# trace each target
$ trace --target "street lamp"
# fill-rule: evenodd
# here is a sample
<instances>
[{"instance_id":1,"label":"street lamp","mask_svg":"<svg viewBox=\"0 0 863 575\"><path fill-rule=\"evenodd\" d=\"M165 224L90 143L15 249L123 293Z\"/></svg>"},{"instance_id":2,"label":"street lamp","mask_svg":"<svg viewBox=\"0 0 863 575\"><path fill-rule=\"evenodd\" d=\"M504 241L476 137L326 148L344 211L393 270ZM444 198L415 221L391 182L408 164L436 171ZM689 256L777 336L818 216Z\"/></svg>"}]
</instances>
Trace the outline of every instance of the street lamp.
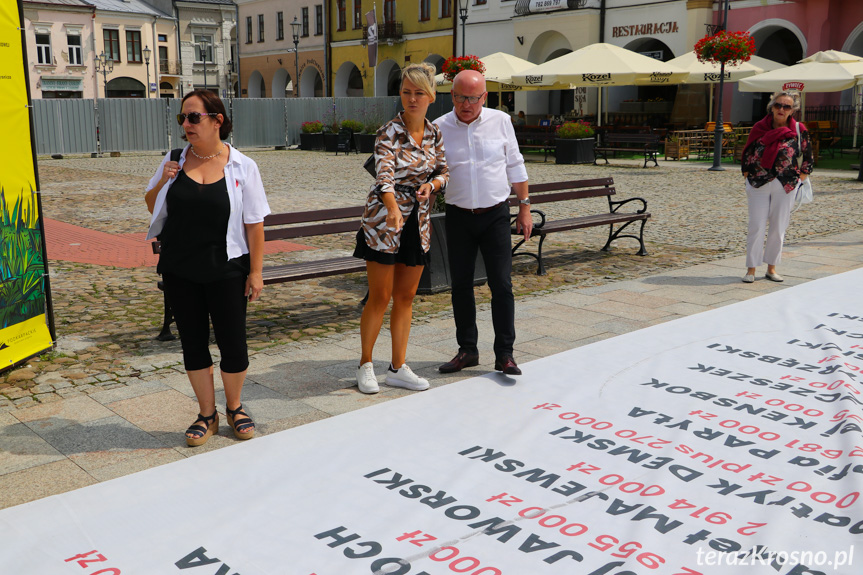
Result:
<instances>
[{"instance_id":1,"label":"street lamp","mask_svg":"<svg viewBox=\"0 0 863 575\"><path fill-rule=\"evenodd\" d=\"M719 92L718 99L718 109L714 137L715 141L714 146L714 152L713 165L707 170L714 171L725 171L721 165L722 143L722 138L724 134L723 110L724 77L725 63L723 60L720 67L720 76L718 88ZM724 12L723 19L720 30L727 30L727 24L729 5L729 0L724 0Z\"/></svg>"},{"instance_id":2,"label":"street lamp","mask_svg":"<svg viewBox=\"0 0 863 575\"><path fill-rule=\"evenodd\" d=\"M146 97L149 98L150 89L149 74L149 63L152 51L147 45L143 50L143 54L145 61L145 66L147 74Z\"/></svg>"},{"instance_id":3,"label":"street lamp","mask_svg":"<svg viewBox=\"0 0 863 575\"><path fill-rule=\"evenodd\" d=\"M104 97L107 98L107 75L113 72L113 67L114 63L103 51L99 56L95 58L95 70L97 74L101 72L103 76L104 88Z\"/></svg>"},{"instance_id":4,"label":"street lamp","mask_svg":"<svg viewBox=\"0 0 863 575\"><path fill-rule=\"evenodd\" d=\"M207 58L208 56L209 42L203 37L200 43L200 48L202 56L202 60L204 68L204 90L208 90L207 79Z\"/></svg>"},{"instance_id":5,"label":"street lamp","mask_svg":"<svg viewBox=\"0 0 863 575\"><path fill-rule=\"evenodd\" d=\"M462 56L464 57L466 53L465 47L466 35L465 33L466 21L468 17L468 0L459 0L459 16L461 20L462 24Z\"/></svg>"},{"instance_id":6,"label":"street lamp","mask_svg":"<svg viewBox=\"0 0 863 575\"><path fill-rule=\"evenodd\" d=\"M299 97L299 91L298 78L299 74L298 69L298 52L299 34L301 25L296 16L290 24L292 28L293 41L295 48L295 70L294 87L295 97Z\"/></svg>"}]
</instances>

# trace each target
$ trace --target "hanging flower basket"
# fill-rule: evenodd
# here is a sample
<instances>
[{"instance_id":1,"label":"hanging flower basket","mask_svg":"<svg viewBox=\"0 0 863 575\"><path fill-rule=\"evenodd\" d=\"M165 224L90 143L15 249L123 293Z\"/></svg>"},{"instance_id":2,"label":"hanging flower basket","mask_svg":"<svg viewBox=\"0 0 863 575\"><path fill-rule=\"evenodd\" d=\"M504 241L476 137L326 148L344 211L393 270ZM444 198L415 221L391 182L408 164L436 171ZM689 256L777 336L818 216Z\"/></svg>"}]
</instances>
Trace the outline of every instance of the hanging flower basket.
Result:
<instances>
[{"instance_id":1,"label":"hanging flower basket","mask_svg":"<svg viewBox=\"0 0 863 575\"><path fill-rule=\"evenodd\" d=\"M755 42L748 32L735 32L721 31L711 36L706 36L697 42L694 47L695 52L699 61L718 64L722 63L732 66L748 61L755 52Z\"/></svg>"},{"instance_id":2,"label":"hanging flower basket","mask_svg":"<svg viewBox=\"0 0 863 575\"><path fill-rule=\"evenodd\" d=\"M485 67L477 56L473 55L468 55L461 57L450 57L446 59L443 65L442 70L447 81L452 82L455 76L460 72L464 70L475 70L482 74L485 72Z\"/></svg>"}]
</instances>

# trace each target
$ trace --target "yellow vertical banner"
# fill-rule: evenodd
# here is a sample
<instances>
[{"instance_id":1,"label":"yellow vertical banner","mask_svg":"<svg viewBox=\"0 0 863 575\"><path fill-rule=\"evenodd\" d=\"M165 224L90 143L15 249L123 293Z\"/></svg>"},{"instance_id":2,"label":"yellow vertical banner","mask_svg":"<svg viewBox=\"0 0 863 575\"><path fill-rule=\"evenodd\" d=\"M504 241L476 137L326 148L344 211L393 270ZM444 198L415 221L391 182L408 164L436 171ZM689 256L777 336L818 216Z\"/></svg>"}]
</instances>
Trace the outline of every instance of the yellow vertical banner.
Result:
<instances>
[{"instance_id":1,"label":"yellow vertical banner","mask_svg":"<svg viewBox=\"0 0 863 575\"><path fill-rule=\"evenodd\" d=\"M0 117L3 121L4 135L0 139L0 371L10 368L19 362L51 347L52 337L49 329L50 305L44 244L43 224L39 202L36 168L31 127L31 114L26 66L26 47L24 43L21 1L13 2L5 0L0 3Z\"/></svg>"}]
</instances>

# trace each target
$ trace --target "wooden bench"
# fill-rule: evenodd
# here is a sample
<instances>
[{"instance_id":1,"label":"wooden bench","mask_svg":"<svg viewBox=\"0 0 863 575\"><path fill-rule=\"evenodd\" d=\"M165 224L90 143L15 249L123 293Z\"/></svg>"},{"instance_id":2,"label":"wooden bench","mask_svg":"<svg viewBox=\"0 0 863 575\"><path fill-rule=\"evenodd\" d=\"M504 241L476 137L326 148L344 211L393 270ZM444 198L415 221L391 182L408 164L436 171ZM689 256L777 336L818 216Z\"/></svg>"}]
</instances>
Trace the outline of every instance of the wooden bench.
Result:
<instances>
[{"instance_id":1,"label":"wooden bench","mask_svg":"<svg viewBox=\"0 0 863 575\"><path fill-rule=\"evenodd\" d=\"M532 149L536 149L544 152L544 161L547 161L549 152L555 153L556 146L555 142L556 136L554 128L545 126L516 126L515 131L516 139L520 150Z\"/></svg>"},{"instance_id":2,"label":"wooden bench","mask_svg":"<svg viewBox=\"0 0 863 575\"><path fill-rule=\"evenodd\" d=\"M357 232L365 206L345 207L290 213L270 214L264 218L264 235L265 241L332 235L348 232ZM364 260L350 256L343 256L333 258L267 266L262 269L263 281L265 285L295 281L365 271L366 267ZM165 298L163 326L157 338L161 341L175 339L169 327L174 316ZM153 253L160 254L160 243L153 241ZM163 291L163 285L160 280L157 285Z\"/></svg>"},{"instance_id":3,"label":"wooden bench","mask_svg":"<svg viewBox=\"0 0 863 575\"><path fill-rule=\"evenodd\" d=\"M615 153L620 151L639 152L644 154L644 169L651 159L658 168L657 156L659 152L660 136L654 133L624 133L611 131L604 134L601 143L598 141L594 148L595 157L594 162L601 157L608 164L607 154L610 152Z\"/></svg>"},{"instance_id":4,"label":"wooden bench","mask_svg":"<svg viewBox=\"0 0 863 575\"><path fill-rule=\"evenodd\" d=\"M616 193L612 177L595 179L535 184L529 185L529 195L532 206L553 202L558 202L605 197L607 201L607 210L597 214L549 220L542 210L532 208L530 213L539 215L540 221L534 225L531 236L540 238L536 253L517 250L525 243L523 237L512 249L513 256L524 255L532 257L538 261L537 275L545 275L545 268L542 257L542 248L546 236L552 233L605 225L609 226L608 238L601 251L607 251L614 240L621 238L631 238L637 240L640 246L637 255L647 256L643 238L644 225L651 215L647 210L647 204L645 199L638 197L617 201L612 200L612 196ZM640 208L633 212L620 212L620 208L631 202L640 202ZM622 233L632 224L640 221L640 228L636 235L631 233ZM515 207L519 206L517 197L511 195L508 205ZM512 235L520 235L513 225Z\"/></svg>"}]
</instances>

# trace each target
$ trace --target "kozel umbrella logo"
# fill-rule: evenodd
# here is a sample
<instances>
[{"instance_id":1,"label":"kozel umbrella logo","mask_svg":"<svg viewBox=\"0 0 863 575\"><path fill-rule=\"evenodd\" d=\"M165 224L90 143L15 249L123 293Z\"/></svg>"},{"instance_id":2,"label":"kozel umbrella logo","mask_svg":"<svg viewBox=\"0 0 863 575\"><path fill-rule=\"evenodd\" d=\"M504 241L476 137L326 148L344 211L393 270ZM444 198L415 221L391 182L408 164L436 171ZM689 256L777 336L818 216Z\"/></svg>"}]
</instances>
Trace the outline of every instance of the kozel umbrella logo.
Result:
<instances>
[{"instance_id":1,"label":"kozel umbrella logo","mask_svg":"<svg viewBox=\"0 0 863 575\"><path fill-rule=\"evenodd\" d=\"M669 83L672 73L670 72L652 72L650 78L650 83Z\"/></svg>"},{"instance_id":2,"label":"kozel umbrella logo","mask_svg":"<svg viewBox=\"0 0 863 575\"><path fill-rule=\"evenodd\" d=\"M588 82L598 82L611 81L611 73L604 74L582 74L583 81Z\"/></svg>"},{"instance_id":3,"label":"kozel umbrella logo","mask_svg":"<svg viewBox=\"0 0 863 575\"><path fill-rule=\"evenodd\" d=\"M525 78L526 83L530 85L535 84L541 84L543 80L543 76L541 75L536 76L526 75Z\"/></svg>"},{"instance_id":4,"label":"kozel umbrella logo","mask_svg":"<svg viewBox=\"0 0 863 575\"><path fill-rule=\"evenodd\" d=\"M704 82L718 82L722 75L716 71L712 73L704 73ZM730 72L725 72L724 77L725 80L730 80L731 76Z\"/></svg>"},{"instance_id":5,"label":"kozel umbrella logo","mask_svg":"<svg viewBox=\"0 0 863 575\"><path fill-rule=\"evenodd\" d=\"M782 91L793 90L803 91L805 83L796 81L794 82L788 82L782 85Z\"/></svg>"}]
</instances>

